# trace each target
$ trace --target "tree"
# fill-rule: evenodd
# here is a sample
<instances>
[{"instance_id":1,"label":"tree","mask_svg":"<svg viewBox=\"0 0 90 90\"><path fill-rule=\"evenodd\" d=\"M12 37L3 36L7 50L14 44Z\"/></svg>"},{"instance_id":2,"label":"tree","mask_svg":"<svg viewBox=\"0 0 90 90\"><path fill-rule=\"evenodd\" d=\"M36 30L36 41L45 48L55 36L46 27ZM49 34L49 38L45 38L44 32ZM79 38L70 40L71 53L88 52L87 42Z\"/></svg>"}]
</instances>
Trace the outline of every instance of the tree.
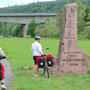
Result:
<instances>
[{"instance_id":1,"label":"tree","mask_svg":"<svg viewBox=\"0 0 90 90\"><path fill-rule=\"evenodd\" d=\"M60 9L56 16L57 21L56 24L59 30L61 31L62 18L63 11L65 5L70 4L67 2L63 7L62 9Z\"/></svg>"},{"instance_id":2,"label":"tree","mask_svg":"<svg viewBox=\"0 0 90 90\"><path fill-rule=\"evenodd\" d=\"M0 35L2 35L4 27L3 29L4 26L4 23L0 22Z\"/></svg>"},{"instance_id":3,"label":"tree","mask_svg":"<svg viewBox=\"0 0 90 90\"><path fill-rule=\"evenodd\" d=\"M16 24L16 26L15 24L11 30L11 35L15 37L22 37L23 35L23 25L19 24Z\"/></svg>"},{"instance_id":4,"label":"tree","mask_svg":"<svg viewBox=\"0 0 90 90\"><path fill-rule=\"evenodd\" d=\"M40 24L38 24L34 21L32 21L29 25L27 31L27 35L31 35L31 37L35 37L35 31L36 27Z\"/></svg>"},{"instance_id":5,"label":"tree","mask_svg":"<svg viewBox=\"0 0 90 90\"><path fill-rule=\"evenodd\" d=\"M60 31L57 27L56 23L54 22L50 22L52 21L47 20L45 24L41 25L36 28L35 34L40 36L43 37L54 38L58 38L60 35Z\"/></svg>"},{"instance_id":6,"label":"tree","mask_svg":"<svg viewBox=\"0 0 90 90\"><path fill-rule=\"evenodd\" d=\"M90 7L87 7L85 12L86 14L85 19L86 23L88 21L90 21Z\"/></svg>"},{"instance_id":7,"label":"tree","mask_svg":"<svg viewBox=\"0 0 90 90\"><path fill-rule=\"evenodd\" d=\"M80 2L78 1L76 2L78 6L78 34L79 34L84 31L85 23L85 18L86 12L85 14L86 7Z\"/></svg>"},{"instance_id":8,"label":"tree","mask_svg":"<svg viewBox=\"0 0 90 90\"><path fill-rule=\"evenodd\" d=\"M9 37L10 35L10 34L7 23L4 23L3 28L2 35L6 37Z\"/></svg>"},{"instance_id":9,"label":"tree","mask_svg":"<svg viewBox=\"0 0 90 90\"><path fill-rule=\"evenodd\" d=\"M85 12L86 8L83 4L78 1L76 2L78 6L78 34L79 34L84 31L85 23ZM58 12L57 17L57 25L59 28L60 30L61 28L62 18L62 14L63 8ZM65 5L69 4L70 3L66 3Z\"/></svg>"},{"instance_id":10,"label":"tree","mask_svg":"<svg viewBox=\"0 0 90 90\"><path fill-rule=\"evenodd\" d=\"M16 31L17 27L17 25L14 25L12 29L11 30L11 35L14 37L18 36L17 35Z\"/></svg>"},{"instance_id":11,"label":"tree","mask_svg":"<svg viewBox=\"0 0 90 90\"><path fill-rule=\"evenodd\" d=\"M16 35L19 37L23 37L23 25L22 24L18 24L16 31Z\"/></svg>"},{"instance_id":12,"label":"tree","mask_svg":"<svg viewBox=\"0 0 90 90\"><path fill-rule=\"evenodd\" d=\"M80 37L82 38L86 38L90 39L90 8L86 8L86 12L85 21L85 25L83 33L82 31Z\"/></svg>"}]
</instances>

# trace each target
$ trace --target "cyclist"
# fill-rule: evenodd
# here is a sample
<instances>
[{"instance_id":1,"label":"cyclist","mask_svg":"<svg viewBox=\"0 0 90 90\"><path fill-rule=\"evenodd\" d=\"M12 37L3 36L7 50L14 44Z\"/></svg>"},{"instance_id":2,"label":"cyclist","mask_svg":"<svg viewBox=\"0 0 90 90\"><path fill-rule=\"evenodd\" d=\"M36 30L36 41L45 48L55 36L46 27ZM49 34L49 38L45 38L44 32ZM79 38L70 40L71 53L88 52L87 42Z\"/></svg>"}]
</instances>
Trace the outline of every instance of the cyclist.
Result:
<instances>
[{"instance_id":1,"label":"cyclist","mask_svg":"<svg viewBox=\"0 0 90 90\"><path fill-rule=\"evenodd\" d=\"M4 67L1 63L0 61L0 87L4 90L6 90L7 89L4 83ZM6 58L6 56L2 50L1 46L0 48L0 60Z\"/></svg>"},{"instance_id":2,"label":"cyclist","mask_svg":"<svg viewBox=\"0 0 90 90\"><path fill-rule=\"evenodd\" d=\"M40 43L41 36L40 38L40 36L36 36L35 38L35 42L31 45L31 50L33 54L34 63L35 65L33 69L33 74L31 75L38 76L38 68L36 60L37 57L42 55L43 54L42 47Z\"/></svg>"}]
</instances>

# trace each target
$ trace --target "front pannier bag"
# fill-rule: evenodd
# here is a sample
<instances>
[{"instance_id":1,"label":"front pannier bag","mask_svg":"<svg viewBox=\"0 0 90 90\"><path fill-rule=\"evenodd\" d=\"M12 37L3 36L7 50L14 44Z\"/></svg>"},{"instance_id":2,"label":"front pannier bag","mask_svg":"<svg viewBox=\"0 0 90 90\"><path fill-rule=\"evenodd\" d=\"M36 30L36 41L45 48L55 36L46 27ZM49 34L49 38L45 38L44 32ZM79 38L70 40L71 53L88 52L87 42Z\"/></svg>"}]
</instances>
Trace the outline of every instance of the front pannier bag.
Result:
<instances>
[{"instance_id":1,"label":"front pannier bag","mask_svg":"<svg viewBox=\"0 0 90 90\"><path fill-rule=\"evenodd\" d=\"M54 57L50 54L49 53L46 57L48 66L51 67L54 65L53 58Z\"/></svg>"},{"instance_id":2,"label":"front pannier bag","mask_svg":"<svg viewBox=\"0 0 90 90\"><path fill-rule=\"evenodd\" d=\"M51 67L53 66L53 62L51 58L48 58L47 61L48 66Z\"/></svg>"}]
</instances>

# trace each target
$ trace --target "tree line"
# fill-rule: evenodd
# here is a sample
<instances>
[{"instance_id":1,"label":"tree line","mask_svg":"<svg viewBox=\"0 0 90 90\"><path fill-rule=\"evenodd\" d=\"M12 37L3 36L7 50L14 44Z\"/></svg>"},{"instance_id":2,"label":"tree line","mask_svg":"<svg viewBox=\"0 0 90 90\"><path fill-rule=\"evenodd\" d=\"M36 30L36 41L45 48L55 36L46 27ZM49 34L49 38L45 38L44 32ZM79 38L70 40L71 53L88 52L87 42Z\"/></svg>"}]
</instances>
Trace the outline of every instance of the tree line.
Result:
<instances>
[{"instance_id":1,"label":"tree line","mask_svg":"<svg viewBox=\"0 0 90 90\"><path fill-rule=\"evenodd\" d=\"M79 1L83 4L89 7L90 7L90 0L57 0L57 1L43 2L32 3L25 5L21 5L9 6L5 8L0 8L0 13L35 13L48 12L57 12L62 8L64 4L68 2L69 3L70 3L74 2Z\"/></svg>"}]
</instances>

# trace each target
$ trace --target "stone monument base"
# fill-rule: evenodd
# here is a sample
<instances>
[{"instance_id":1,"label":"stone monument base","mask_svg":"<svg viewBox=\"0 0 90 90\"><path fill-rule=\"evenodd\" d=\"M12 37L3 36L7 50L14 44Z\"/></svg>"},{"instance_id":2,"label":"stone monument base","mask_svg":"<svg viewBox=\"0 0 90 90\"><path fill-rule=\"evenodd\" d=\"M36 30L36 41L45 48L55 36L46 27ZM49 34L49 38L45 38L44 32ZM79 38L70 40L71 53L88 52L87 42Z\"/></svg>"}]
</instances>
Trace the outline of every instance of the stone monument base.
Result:
<instances>
[{"instance_id":1,"label":"stone monument base","mask_svg":"<svg viewBox=\"0 0 90 90\"><path fill-rule=\"evenodd\" d=\"M66 60L64 59L60 62L62 63L58 63L58 59L60 59L57 57L60 57L59 54L54 58L54 62L55 64L50 71L50 74L56 75L65 74L87 74L88 73L88 69L90 58L90 56L87 55L79 49L80 50L76 53L79 53L79 58L78 59L72 58L71 57ZM70 56L77 56L74 54L72 55L67 55ZM75 53L77 52L72 52Z\"/></svg>"}]
</instances>

